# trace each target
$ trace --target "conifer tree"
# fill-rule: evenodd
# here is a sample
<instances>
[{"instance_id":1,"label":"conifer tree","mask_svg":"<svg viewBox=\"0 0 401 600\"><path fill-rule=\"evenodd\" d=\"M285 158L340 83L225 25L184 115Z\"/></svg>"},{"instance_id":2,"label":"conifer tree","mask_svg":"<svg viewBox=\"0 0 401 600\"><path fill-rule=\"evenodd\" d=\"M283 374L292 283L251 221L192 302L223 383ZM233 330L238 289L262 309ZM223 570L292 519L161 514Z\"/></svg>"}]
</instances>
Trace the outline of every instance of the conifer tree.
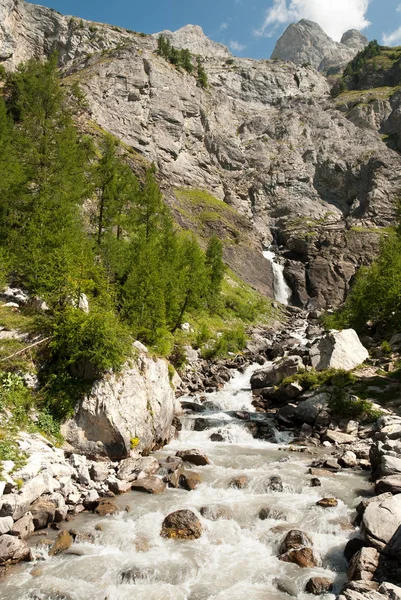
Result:
<instances>
[{"instance_id":1,"label":"conifer tree","mask_svg":"<svg viewBox=\"0 0 401 600\"><path fill-rule=\"evenodd\" d=\"M71 293L82 273L81 261L86 253L86 236L83 229L79 208L88 192L89 146L79 138L65 103L64 93L60 85L57 67L57 56L53 55L45 64L32 60L20 67L10 79L10 108L16 122L13 144L21 170L21 176L12 212L13 227L10 231L7 241L18 267L18 274L23 284L36 293L50 293L59 298Z\"/></svg>"},{"instance_id":2,"label":"conifer tree","mask_svg":"<svg viewBox=\"0 0 401 600\"><path fill-rule=\"evenodd\" d=\"M181 52L180 62L182 66L188 73L192 73L194 69L194 67L192 63L192 59L190 51L187 49L182 49Z\"/></svg>"},{"instance_id":3,"label":"conifer tree","mask_svg":"<svg viewBox=\"0 0 401 600\"><path fill-rule=\"evenodd\" d=\"M199 86L205 89L208 85L208 81L207 74L203 66L202 61L200 57L198 57L197 60L197 81Z\"/></svg>"},{"instance_id":4,"label":"conifer tree","mask_svg":"<svg viewBox=\"0 0 401 600\"><path fill-rule=\"evenodd\" d=\"M207 286L207 298L209 309L215 309L218 303L220 292L225 270L225 266L223 260L223 244L215 234L209 239L205 259L208 279Z\"/></svg>"}]
</instances>

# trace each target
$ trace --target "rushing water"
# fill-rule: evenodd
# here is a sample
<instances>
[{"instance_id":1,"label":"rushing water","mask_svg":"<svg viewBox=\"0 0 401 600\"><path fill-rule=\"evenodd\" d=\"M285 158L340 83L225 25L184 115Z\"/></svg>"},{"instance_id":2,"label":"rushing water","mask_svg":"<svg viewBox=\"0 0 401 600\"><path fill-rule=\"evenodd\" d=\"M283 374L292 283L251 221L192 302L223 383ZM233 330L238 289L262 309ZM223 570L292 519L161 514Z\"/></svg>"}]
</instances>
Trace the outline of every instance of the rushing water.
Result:
<instances>
[{"instance_id":1,"label":"rushing water","mask_svg":"<svg viewBox=\"0 0 401 600\"><path fill-rule=\"evenodd\" d=\"M94 541L75 544L69 553L21 567L0 585L0 599L5 600L242 600L288 600L291 596L303 600L312 598L303 591L310 576L326 576L332 578L338 591L345 579L346 563L342 555L345 543L355 533L349 529L349 521L359 494L368 488L364 476L346 472L322 479L322 488L310 488L307 461L311 459L304 455L282 451L279 445L255 440L232 412L238 410L252 411L249 377L256 366L236 376L222 391L207 395L209 413L183 416L183 429L179 438L156 455L160 458L174 454L179 449L200 448L210 457L212 463L205 467L192 468L201 474L202 484L194 491L170 489L158 497L132 492L118 499L120 507L130 507L116 515L104 518L86 514L79 516L73 524L75 529L95 533ZM287 531L296 528L302 529L312 538L314 550L320 565L312 569L304 569L278 560L278 548ZM163 519L169 512L188 507L198 515L204 528L203 537L193 541L165 540L159 535ZM228 517L212 522L202 517L198 511L202 506L225 507ZM323 496L334 496L340 500L338 507L324 510L314 505ZM280 476L285 484L282 492L268 492L266 485L274 474ZM229 480L238 475L248 475L249 485L244 489L228 488ZM211 419L212 429L193 431L194 418ZM209 436L215 431L225 431L227 442L212 443ZM258 517L260 508L271 508L271 518L262 521ZM322 600L334 600L335 593L318 597ZM254 413L253 419L265 418Z\"/></svg>"},{"instance_id":2,"label":"rushing water","mask_svg":"<svg viewBox=\"0 0 401 600\"><path fill-rule=\"evenodd\" d=\"M273 272L273 288L274 296L275 300L276 300L284 305L288 305L291 294L291 290L287 284L284 277L284 266L276 262L276 256L274 252L269 250L263 252L263 256L271 263Z\"/></svg>"}]
</instances>

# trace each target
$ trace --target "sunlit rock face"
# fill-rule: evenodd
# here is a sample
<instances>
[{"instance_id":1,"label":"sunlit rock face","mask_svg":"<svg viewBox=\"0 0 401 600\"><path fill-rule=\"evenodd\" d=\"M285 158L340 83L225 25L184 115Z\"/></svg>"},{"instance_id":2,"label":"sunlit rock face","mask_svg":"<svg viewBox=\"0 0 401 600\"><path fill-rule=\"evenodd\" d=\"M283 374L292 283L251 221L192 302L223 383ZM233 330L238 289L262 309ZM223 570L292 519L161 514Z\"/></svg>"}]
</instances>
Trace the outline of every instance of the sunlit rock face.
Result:
<instances>
[{"instance_id":1,"label":"sunlit rock face","mask_svg":"<svg viewBox=\"0 0 401 600\"><path fill-rule=\"evenodd\" d=\"M368 40L357 30L350 30L344 33L339 43L330 38L318 24L312 21L303 19L297 23L290 24L277 42L271 58L286 61L290 61L296 64L308 64L320 71L326 73L331 69L338 69L342 68L360 51L368 44Z\"/></svg>"},{"instance_id":2,"label":"sunlit rock face","mask_svg":"<svg viewBox=\"0 0 401 600\"><path fill-rule=\"evenodd\" d=\"M175 210L177 206L176 188L204 189L243 217L237 228L244 237L226 245L225 258L233 270L264 293L272 294L273 272L261 252L273 242L283 246L284 274L297 304L337 305L344 300L350 282L360 265L370 262L378 246L379 228L393 223L395 198L401 185L401 160L398 154L385 146L377 129L351 122L346 111L339 110L332 99L326 78L311 67L290 62L244 59L231 56L225 47L208 40L200 28L190 25L174 33L164 32L177 47L187 45L202 58L209 82L206 90L198 86L196 76L175 67L156 53L157 37L59 15L56 11L18 1L0 0L1 12L0 55L6 67L12 68L30 56L44 57L57 48L67 81L78 83L86 95L89 108L84 117L113 134L149 163L154 161L166 200ZM355 52L361 38L353 31L343 37L343 46ZM217 233L224 235L228 223L220 222Z\"/></svg>"}]
</instances>

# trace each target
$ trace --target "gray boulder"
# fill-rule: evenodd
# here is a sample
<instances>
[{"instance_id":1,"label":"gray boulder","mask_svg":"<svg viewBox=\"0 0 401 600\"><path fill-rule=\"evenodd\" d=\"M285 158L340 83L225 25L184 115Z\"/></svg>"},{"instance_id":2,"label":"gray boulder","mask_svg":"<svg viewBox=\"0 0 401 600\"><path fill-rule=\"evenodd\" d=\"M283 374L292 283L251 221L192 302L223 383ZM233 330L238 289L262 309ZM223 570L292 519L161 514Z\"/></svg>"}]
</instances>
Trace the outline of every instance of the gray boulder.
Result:
<instances>
[{"instance_id":1,"label":"gray boulder","mask_svg":"<svg viewBox=\"0 0 401 600\"><path fill-rule=\"evenodd\" d=\"M362 364L369 356L367 349L362 345L356 332L352 329L337 331L333 330L311 347L310 353L311 363L316 370L321 371L332 368L345 370L349 371Z\"/></svg>"},{"instance_id":2,"label":"gray boulder","mask_svg":"<svg viewBox=\"0 0 401 600\"><path fill-rule=\"evenodd\" d=\"M167 361L154 359L142 356L136 361L127 362L120 374L108 374L94 385L91 392L78 406L74 417L63 426L63 435L72 446L83 453L107 455L114 459L121 459L129 456L133 447L138 452L147 452L164 444L169 441L176 404L175 396L169 380Z\"/></svg>"},{"instance_id":3,"label":"gray boulder","mask_svg":"<svg viewBox=\"0 0 401 600\"><path fill-rule=\"evenodd\" d=\"M383 553L394 555L401 549L401 501L400 496L396 495L379 502L373 502L367 506L363 516L362 526L366 540L373 546Z\"/></svg>"},{"instance_id":4,"label":"gray boulder","mask_svg":"<svg viewBox=\"0 0 401 600\"><path fill-rule=\"evenodd\" d=\"M30 550L26 543L14 536L8 535L2 535L0 538L0 563L4 565L9 562L14 563L20 562L26 560L30 557Z\"/></svg>"},{"instance_id":5,"label":"gray boulder","mask_svg":"<svg viewBox=\"0 0 401 600\"><path fill-rule=\"evenodd\" d=\"M252 389L259 389L273 386L279 383L284 379L293 375L305 367L301 357L297 356L288 356L279 361L274 363L267 368L256 371L251 378L251 385Z\"/></svg>"}]
</instances>

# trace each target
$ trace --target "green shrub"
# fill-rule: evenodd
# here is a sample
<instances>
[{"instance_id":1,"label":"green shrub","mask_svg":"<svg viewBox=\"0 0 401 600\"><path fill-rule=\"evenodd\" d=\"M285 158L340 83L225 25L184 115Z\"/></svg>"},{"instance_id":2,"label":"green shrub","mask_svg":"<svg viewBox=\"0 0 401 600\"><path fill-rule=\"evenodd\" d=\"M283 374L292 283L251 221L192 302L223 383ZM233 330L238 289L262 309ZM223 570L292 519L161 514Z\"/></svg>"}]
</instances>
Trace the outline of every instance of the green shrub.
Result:
<instances>
[{"instance_id":1,"label":"green shrub","mask_svg":"<svg viewBox=\"0 0 401 600\"><path fill-rule=\"evenodd\" d=\"M203 358L211 360L220 357L224 357L231 353L237 353L243 350L246 346L247 338L244 326L238 324L238 326L224 332L212 346L203 350L202 355Z\"/></svg>"},{"instance_id":2,"label":"green shrub","mask_svg":"<svg viewBox=\"0 0 401 600\"><path fill-rule=\"evenodd\" d=\"M119 370L129 353L131 342L128 328L120 322L112 310L105 309L92 305L89 314L77 308L68 305L64 310L57 314L52 325L52 332L53 338L49 345L54 359L65 368L77 365L83 361L90 363L99 373L110 369Z\"/></svg>"},{"instance_id":3,"label":"green shrub","mask_svg":"<svg viewBox=\"0 0 401 600\"><path fill-rule=\"evenodd\" d=\"M373 408L373 405L371 401L361 399L355 396L351 396L345 391L337 388L331 395L329 402L329 407L334 415L339 417L364 419L371 422L376 420L381 416L381 412Z\"/></svg>"}]
</instances>

